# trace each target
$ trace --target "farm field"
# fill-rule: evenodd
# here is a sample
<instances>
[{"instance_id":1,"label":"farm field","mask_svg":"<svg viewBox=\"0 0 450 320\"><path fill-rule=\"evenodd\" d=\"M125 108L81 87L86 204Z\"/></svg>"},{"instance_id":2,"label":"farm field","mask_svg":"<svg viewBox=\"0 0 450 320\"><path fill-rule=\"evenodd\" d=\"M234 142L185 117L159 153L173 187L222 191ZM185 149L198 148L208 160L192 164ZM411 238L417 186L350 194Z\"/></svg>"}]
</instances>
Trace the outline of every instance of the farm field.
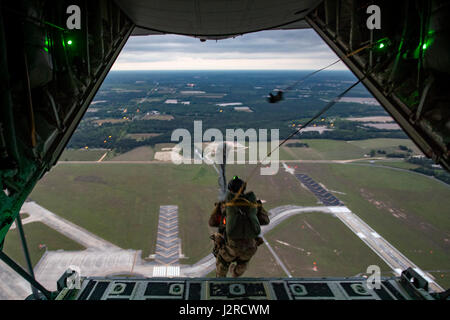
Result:
<instances>
[{"instance_id":1,"label":"farm field","mask_svg":"<svg viewBox=\"0 0 450 320\"><path fill-rule=\"evenodd\" d=\"M400 144L413 150L413 154L421 154L417 147L408 139L375 139L348 141L317 139L302 139L298 140L292 140L280 148L280 160L344 160L364 158L365 155L369 154L371 150L376 150L380 149L388 152L395 152ZM307 143L309 147L295 147L294 144L299 142L302 143ZM383 155L375 155L378 157Z\"/></svg>"}]
</instances>

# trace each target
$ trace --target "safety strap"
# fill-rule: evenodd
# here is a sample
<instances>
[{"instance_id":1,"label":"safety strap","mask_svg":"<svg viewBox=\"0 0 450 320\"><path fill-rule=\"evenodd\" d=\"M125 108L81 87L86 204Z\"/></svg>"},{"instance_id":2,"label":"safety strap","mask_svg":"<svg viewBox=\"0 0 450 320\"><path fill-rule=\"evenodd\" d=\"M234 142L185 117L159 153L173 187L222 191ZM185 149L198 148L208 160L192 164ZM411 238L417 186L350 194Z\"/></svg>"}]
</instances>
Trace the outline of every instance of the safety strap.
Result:
<instances>
[{"instance_id":1,"label":"safety strap","mask_svg":"<svg viewBox=\"0 0 450 320\"><path fill-rule=\"evenodd\" d=\"M261 204L257 203L250 202L249 200L240 198L242 199L238 199L227 202L224 204L226 208L227 207L245 206L248 207L257 208L262 206Z\"/></svg>"}]
</instances>

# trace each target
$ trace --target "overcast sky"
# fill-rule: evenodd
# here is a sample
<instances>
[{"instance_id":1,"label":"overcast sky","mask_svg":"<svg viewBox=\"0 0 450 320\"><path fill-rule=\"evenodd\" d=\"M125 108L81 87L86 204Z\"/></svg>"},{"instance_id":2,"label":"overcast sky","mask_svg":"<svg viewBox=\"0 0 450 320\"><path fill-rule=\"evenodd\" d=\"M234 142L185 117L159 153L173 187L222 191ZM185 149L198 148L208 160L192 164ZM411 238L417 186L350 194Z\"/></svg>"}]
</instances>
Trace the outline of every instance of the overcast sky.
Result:
<instances>
[{"instance_id":1,"label":"overcast sky","mask_svg":"<svg viewBox=\"0 0 450 320\"><path fill-rule=\"evenodd\" d=\"M336 56L312 29L305 30L286 30L264 31L248 34L231 39L219 40L220 41L209 40L202 42L198 39L186 36L170 35L135 36L130 38L114 65L112 70L186 70L243 69L251 70L274 69L317 69L337 60ZM341 62L329 69L347 69Z\"/></svg>"}]
</instances>

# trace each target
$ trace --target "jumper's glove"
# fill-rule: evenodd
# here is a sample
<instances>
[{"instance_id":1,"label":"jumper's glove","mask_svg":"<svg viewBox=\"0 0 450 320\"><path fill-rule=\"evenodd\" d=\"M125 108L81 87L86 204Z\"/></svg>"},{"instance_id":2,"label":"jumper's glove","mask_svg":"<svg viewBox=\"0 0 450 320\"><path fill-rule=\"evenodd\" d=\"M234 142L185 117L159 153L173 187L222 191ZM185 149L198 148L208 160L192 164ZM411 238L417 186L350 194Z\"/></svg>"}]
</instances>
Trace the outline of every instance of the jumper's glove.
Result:
<instances>
[{"instance_id":1,"label":"jumper's glove","mask_svg":"<svg viewBox=\"0 0 450 320\"><path fill-rule=\"evenodd\" d=\"M264 243L264 241L261 237L257 237L255 238L256 244L257 247Z\"/></svg>"},{"instance_id":2,"label":"jumper's glove","mask_svg":"<svg viewBox=\"0 0 450 320\"><path fill-rule=\"evenodd\" d=\"M225 244L225 240L222 234L215 232L217 233L212 234L210 237L214 242L216 244L220 247L221 247Z\"/></svg>"},{"instance_id":3,"label":"jumper's glove","mask_svg":"<svg viewBox=\"0 0 450 320\"><path fill-rule=\"evenodd\" d=\"M262 203L260 200L257 200L258 205L257 215L258 221L260 224L261 225L267 225L270 223L270 219L267 211L263 208Z\"/></svg>"},{"instance_id":4,"label":"jumper's glove","mask_svg":"<svg viewBox=\"0 0 450 320\"><path fill-rule=\"evenodd\" d=\"M215 207L210 216L208 223L210 227L218 227L220 226L220 222L222 215L222 207L221 209L222 204L219 202L220 203L215 203Z\"/></svg>"},{"instance_id":5,"label":"jumper's glove","mask_svg":"<svg viewBox=\"0 0 450 320\"><path fill-rule=\"evenodd\" d=\"M217 257L219 250L219 249L225 245L225 241L222 235L218 233L215 233L210 236L210 239L214 241L214 245L213 250L212 252L215 257Z\"/></svg>"}]
</instances>

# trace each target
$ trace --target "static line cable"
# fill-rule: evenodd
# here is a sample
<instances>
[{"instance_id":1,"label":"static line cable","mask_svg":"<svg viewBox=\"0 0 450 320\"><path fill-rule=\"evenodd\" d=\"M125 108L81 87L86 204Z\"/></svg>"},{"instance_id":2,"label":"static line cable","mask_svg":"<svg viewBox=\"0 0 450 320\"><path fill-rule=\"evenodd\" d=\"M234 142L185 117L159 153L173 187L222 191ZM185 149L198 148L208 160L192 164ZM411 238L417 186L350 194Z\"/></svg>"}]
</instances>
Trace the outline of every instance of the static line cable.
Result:
<instances>
[{"instance_id":1,"label":"static line cable","mask_svg":"<svg viewBox=\"0 0 450 320\"><path fill-rule=\"evenodd\" d=\"M300 83L304 81L308 78L336 64L341 61L342 61L343 58L341 58L324 67L310 73L305 76L299 80L298 80L291 85L285 88L284 91L289 91L291 90ZM368 48L372 47L381 42L385 40L385 38L383 38L373 43L370 43L357 49L350 53L344 56L346 58L350 57Z\"/></svg>"},{"instance_id":2,"label":"static line cable","mask_svg":"<svg viewBox=\"0 0 450 320\"><path fill-rule=\"evenodd\" d=\"M324 67L313 72L308 74L299 80L298 80L293 84L285 89L284 91L289 91L291 90L300 83L307 79L308 78L336 64L342 60L340 59L339 59L334 62Z\"/></svg>"}]
</instances>

